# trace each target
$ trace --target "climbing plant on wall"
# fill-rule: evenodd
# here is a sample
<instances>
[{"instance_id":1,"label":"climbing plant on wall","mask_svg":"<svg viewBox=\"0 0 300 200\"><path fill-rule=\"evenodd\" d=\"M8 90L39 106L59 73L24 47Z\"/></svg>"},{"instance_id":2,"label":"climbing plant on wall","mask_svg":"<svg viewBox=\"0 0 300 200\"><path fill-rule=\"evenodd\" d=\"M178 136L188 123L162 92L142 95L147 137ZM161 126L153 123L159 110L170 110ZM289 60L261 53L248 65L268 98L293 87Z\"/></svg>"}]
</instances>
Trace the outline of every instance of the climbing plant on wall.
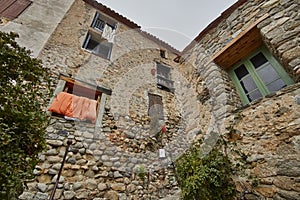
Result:
<instances>
[{"instance_id":1,"label":"climbing plant on wall","mask_svg":"<svg viewBox=\"0 0 300 200\"><path fill-rule=\"evenodd\" d=\"M38 154L43 148L45 143L44 138L45 129L47 125L47 118L46 114L42 109L46 104L46 97L49 91L49 72L43 67L38 59L30 57L30 52L24 48L20 47L15 40L19 36L14 33L6 33L0 32L0 69L1 73L0 80L0 199L12 199L22 191L23 181L31 176L38 159Z\"/></svg>"},{"instance_id":2,"label":"climbing plant on wall","mask_svg":"<svg viewBox=\"0 0 300 200\"><path fill-rule=\"evenodd\" d=\"M227 156L223 154L220 150L221 145L217 144L208 154L202 157L199 146L194 145L188 150L180 157L176 161L176 170L178 177L178 182L180 187L182 191L182 198L185 200L199 200L197 199L206 200L230 200L234 198L235 194L235 187L232 181L231 176L233 173L233 166Z\"/></svg>"}]
</instances>

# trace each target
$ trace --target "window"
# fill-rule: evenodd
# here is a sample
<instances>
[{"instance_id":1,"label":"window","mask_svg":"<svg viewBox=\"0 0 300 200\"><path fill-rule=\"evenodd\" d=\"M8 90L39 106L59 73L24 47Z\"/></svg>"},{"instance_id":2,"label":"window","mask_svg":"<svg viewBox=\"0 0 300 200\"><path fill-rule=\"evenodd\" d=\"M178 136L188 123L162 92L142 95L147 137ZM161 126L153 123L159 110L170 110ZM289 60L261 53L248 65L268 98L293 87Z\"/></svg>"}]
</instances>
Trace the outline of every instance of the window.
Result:
<instances>
[{"instance_id":1,"label":"window","mask_svg":"<svg viewBox=\"0 0 300 200\"><path fill-rule=\"evenodd\" d=\"M166 58L167 59L168 58L167 53L168 52L164 49L160 49L160 55L162 58Z\"/></svg>"},{"instance_id":2,"label":"window","mask_svg":"<svg viewBox=\"0 0 300 200\"><path fill-rule=\"evenodd\" d=\"M108 91L100 91L97 87L93 89L89 84L61 75L60 80L63 84L58 87L60 90L55 92L56 94L49 107L48 111L52 112L53 116L63 117L70 120L77 120L90 122L95 123L99 112L100 105L100 101L103 95L103 93Z\"/></svg>"},{"instance_id":3,"label":"window","mask_svg":"<svg viewBox=\"0 0 300 200\"><path fill-rule=\"evenodd\" d=\"M174 88L173 85L174 81L171 80L171 68L164 65L160 63L157 63L157 84L158 88L172 92L174 92Z\"/></svg>"},{"instance_id":4,"label":"window","mask_svg":"<svg viewBox=\"0 0 300 200\"><path fill-rule=\"evenodd\" d=\"M291 79L280 65L265 47L262 47L240 62L231 69L229 70L229 74L235 85L241 97L243 104L247 104L252 101L261 97L265 96L271 92L275 92L279 90L288 85L294 83Z\"/></svg>"},{"instance_id":5,"label":"window","mask_svg":"<svg viewBox=\"0 0 300 200\"><path fill-rule=\"evenodd\" d=\"M91 25L91 27L87 34L86 38L83 45L83 48L89 51L94 54L102 57L106 59L110 59L110 57L113 45L116 28L116 22L115 22L109 18L104 16L105 15L100 15L100 13L96 12L95 16Z\"/></svg>"},{"instance_id":6,"label":"window","mask_svg":"<svg viewBox=\"0 0 300 200\"><path fill-rule=\"evenodd\" d=\"M92 25L92 27L100 31L103 31L106 24L104 21L98 18L97 17Z\"/></svg>"},{"instance_id":7,"label":"window","mask_svg":"<svg viewBox=\"0 0 300 200\"><path fill-rule=\"evenodd\" d=\"M292 79L288 75L273 56L271 54L263 45L263 40L257 25L264 20L269 17L268 13L259 18L242 31L219 51L212 56L212 60L228 72L235 85L244 105L256 99L263 97L284 87L293 83Z\"/></svg>"},{"instance_id":8,"label":"window","mask_svg":"<svg viewBox=\"0 0 300 200\"><path fill-rule=\"evenodd\" d=\"M31 3L31 1L27 0L0 0L0 16L7 18L11 20L17 18Z\"/></svg>"},{"instance_id":9,"label":"window","mask_svg":"<svg viewBox=\"0 0 300 200\"><path fill-rule=\"evenodd\" d=\"M112 43L111 43L104 39L100 37L95 34L89 32L85 40L83 47L84 48L94 54L102 57L109 60L111 52L112 48Z\"/></svg>"},{"instance_id":10,"label":"window","mask_svg":"<svg viewBox=\"0 0 300 200\"><path fill-rule=\"evenodd\" d=\"M153 119L164 119L163 108L162 97L158 95L149 93L148 95L149 99L149 106L148 115Z\"/></svg>"},{"instance_id":11,"label":"window","mask_svg":"<svg viewBox=\"0 0 300 200\"><path fill-rule=\"evenodd\" d=\"M116 29L116 22L115 22L109 18L104 16L104 15L99 14L101 13L96 12L95 16L91 25L91 27L95 28L97 30L102 32L103 30L104 32L105 27L111 27L109 28L113 30Z\"/></svg>"}]
</instances>

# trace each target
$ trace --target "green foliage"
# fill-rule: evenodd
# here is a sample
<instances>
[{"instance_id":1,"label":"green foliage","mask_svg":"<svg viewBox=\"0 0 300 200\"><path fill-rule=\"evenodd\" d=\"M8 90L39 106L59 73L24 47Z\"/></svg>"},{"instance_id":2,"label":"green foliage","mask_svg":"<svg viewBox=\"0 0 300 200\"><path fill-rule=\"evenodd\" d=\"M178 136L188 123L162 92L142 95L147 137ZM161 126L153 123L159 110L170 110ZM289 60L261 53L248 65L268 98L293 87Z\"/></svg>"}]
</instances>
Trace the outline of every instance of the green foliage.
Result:
<instances>
[{"instance_id":1,"label":"green foliage","mask_svg":"<svg viewBox=\"0 0 300 200\"><path fill-rule=\"evenodd\" d=\"M146 179L146 170L144 166L140 166L138 169L137 174L139 178L143 181Z\"/></svg>"},{"instance_id":2,"label":"green foliage","mask_svg":"<svg viewBox=\"0 0 300 200\"><path fill-rule=\"evenodd\" d=\"M14 33L6 33L0 32L0 69L1 73L0 80L0 167L0 199L12 199L12 194L18 195L22 191L24 179L32 177L32 172L37 162L38 153L45 147L44 135L48 120L46 114L42 109L45 108L46 98L49 92L49 74L47 69L43 67L38 59L30 57L30 51L23 48L18 45L15 40L19 36Z\"/></svg>"},{"instance_id":3,"label":"green foliage","mask_svg":"<svg viewBox=\"0 0 300 200\"><path fill-rule=\"evenodd\" d=\"M201 154L199 147L193 146L184 154L176 161L176 171L178 175L178 181L182 191L182 196L184 200L225 200L229 200L234 199L235 193L235 187L230 177L233 172L232 165L228 158L224 154L220 152L217 146L212 149L209 154L201 158L200 156Z\"/></svg>"}]
</instances>

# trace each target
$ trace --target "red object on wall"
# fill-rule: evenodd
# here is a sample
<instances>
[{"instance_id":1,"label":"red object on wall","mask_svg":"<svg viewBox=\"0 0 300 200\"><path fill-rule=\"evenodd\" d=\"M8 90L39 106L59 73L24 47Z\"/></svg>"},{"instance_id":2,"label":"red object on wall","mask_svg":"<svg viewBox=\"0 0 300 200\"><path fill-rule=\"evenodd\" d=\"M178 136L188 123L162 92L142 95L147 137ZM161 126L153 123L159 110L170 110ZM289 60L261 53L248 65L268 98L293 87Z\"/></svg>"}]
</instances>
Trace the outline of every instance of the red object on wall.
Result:
<instances>
[{"instance_id":1,"label":"red object on wall","mask_svg":"<svg viewBox=\"0 0 300 200\"><path fill-rule=\"evenodd\" d=\"M165 125L162 125L161 130L162 133L166 133L167 129L166 129Z\"/></svg>"},{"instance_id":2,"label":"red object on wall","mask_svg":"<svg viewBox=\"0 0 300 200\"><path fill-rule=\"evenodd\" d=\"M156 69L151 69L151 74L154 76L156 73Z\"/></svg>"}]
</instances>

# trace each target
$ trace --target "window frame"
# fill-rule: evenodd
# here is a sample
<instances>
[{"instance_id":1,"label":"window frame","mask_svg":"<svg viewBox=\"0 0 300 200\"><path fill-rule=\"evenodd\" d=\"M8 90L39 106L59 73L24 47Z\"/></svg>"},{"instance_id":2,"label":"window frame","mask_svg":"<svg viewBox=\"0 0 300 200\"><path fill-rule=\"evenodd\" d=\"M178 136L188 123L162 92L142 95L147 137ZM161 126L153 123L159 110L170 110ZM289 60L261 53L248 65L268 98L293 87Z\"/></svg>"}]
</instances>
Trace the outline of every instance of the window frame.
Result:
<instances>
[{"instance_id":1,"label":"window frame","mask_svg":"<svg viewBox=\"0 0 300 200\"><path fill-rule=\"evenodd\" d=\"M104 30L105 25L110 26L114 31L117 27L117 22L115 22L107 17L103 15L98 12L96 12L92 22L91 27L100 32L103 32ZM95 27L96 23L96 22L98 19L104 23L104 25L102 29L99 29L96 25Z\"/></svg>"},{"instance_id":2,"label":"window frame","mask_svg":"<svg viewBox=\"0 0 300 200\"><path fill-rule=\"evenodd\" d=\"M49 109L55 97L61 92L68 92L67 89L68 91L67 85L69 84L73 84L73 88L75 85L86 89L95 91L95 98L92 98L97 101L96 114L96 122L94 123L90 121L90 123L95 124L96 127L101 127L102 119L104 112L104 108L107 96L107 95L111 95L112 91L108 89L97 86L77 79L76 78L72 78L66 75L62 74L59 75L59 80L53 96L50 100L47 110ZM52 111L47 111L47 113L51 116L55 117L64 118L64 115L58 113L50 112ZM86 120L82 122L88 122L89 124L89 120ZM87 98L92 99L91 97L85 96ZM68 93L73 95L73 91L72 93Z\"/></svg>"},{"instance_id":3,"label":"window frame","mask_svg":"<svg viewBox=\"0 0 300 200\"><path fill-rule=\"evenodd\" d=\"M60 80L65 81L64 85L61 92L65 92L72 95L80 97L84 97L92 100L96 100L97 101L96 110L96 118L97 120L99 114L100 102L102 97L102 92L95 90L94 98L92 98L88 95L86 94L91 94L92 89L83 84L78 81L62 76L61 75ZM65 118L66 117L62 114L54 112L51 112L51 116L63 118ZM79 93L74 93L74 87L76 87L80 88L81 92L78 94ZM84 120L84 122L92 123L92 122L88 120ZM72 119L72 117L69 117L69 119ZM86 91L86 92L84 91L85 89ZM57 95L56 93L55 97ZM73 119L76 120L76 118Z\"/></svg>"},{"instance_id":4,"label":"window frame","mask_svg":"<svg viewBox=\"0 0 300 200\"><path fill-rule=\"evenodd\" d=\"M93 54L103 58L109 60L111 56L113 47L113 37L115 36L111 36L111 38L107 38L103 36L105 28L105 26L110 26L114 33L117 27L117 22L110 18L106 16L101 14L100 12L96 11L96 12L93 19L86 36L82 46L82 48ZM91 40L99 44L96 45L97 50L87 48ZM102 54L101 55L101 50L104 47L109 49L106 55ZM98 20L102 21L103 27L99 28L96 24L97 20Z\"/></svg>"},{"instance_id":5,"label":"window frame","mask_svg":"<svg viewBox=\"0 0 300 200\"><path fill-rule=\"evenodd\" d=\"M156 76L157 86L159 89L166 90L166 91L174 93L174 81L172 80L171 73L172 68L162 63L158 62L156 64ZM168 72L164 75L159 74L159 71L162 71L164 74L164 71L166 71ZM158 80L164 81L168 84L163 84ZM165 68L165 70L159 70L160 66L161 68Z\"/></svg>"},{"instance_id":6,"label":"window frame","mask_svg":"<svg viewBox=\"0 0 300 200\"><path fill-rule=\"evenodd\" d=\"M234 70L241 66L243 64L248 71L250 76L251 76L258 89L262 95L262 97L264 97L269 94L272 93L267 87L263 80L259 75L257 71L254 67L252 63L250 61L251 58L259 53L262 53L273 68L278 74L281 80L287 85L293 84L293 80L292 80L284 69L271 53L265 46L261 46L250 54L245 58L241 61L236 64L228 70L228 73L233 82L236 87L238 93L244 105L248 104L251 102L248 98L236 74Z\"/></svg>"},{"instance_id":7,"label":"window frame","mask_svg":"<svg viewBox=\"0 0 300 200\"><path fill-rule=\"evenodd\" d=\"M113 46L113 43L110 42L100 36L96 36L95 33L90 32L92 31L88 31L88 32L82 47L83 48L87 51L93 54L106 59L109 60L110 60L111 55ZM99 49L100 50L102 49L100 48L104 46L109 48L108 54L106 56L100 53L100 51L99 52L94 51L87 48L89 43L92 40L98 43L98 45L97 45ZM109 45L106 45L107 44Z\"/></svg>"}]
</instances>

